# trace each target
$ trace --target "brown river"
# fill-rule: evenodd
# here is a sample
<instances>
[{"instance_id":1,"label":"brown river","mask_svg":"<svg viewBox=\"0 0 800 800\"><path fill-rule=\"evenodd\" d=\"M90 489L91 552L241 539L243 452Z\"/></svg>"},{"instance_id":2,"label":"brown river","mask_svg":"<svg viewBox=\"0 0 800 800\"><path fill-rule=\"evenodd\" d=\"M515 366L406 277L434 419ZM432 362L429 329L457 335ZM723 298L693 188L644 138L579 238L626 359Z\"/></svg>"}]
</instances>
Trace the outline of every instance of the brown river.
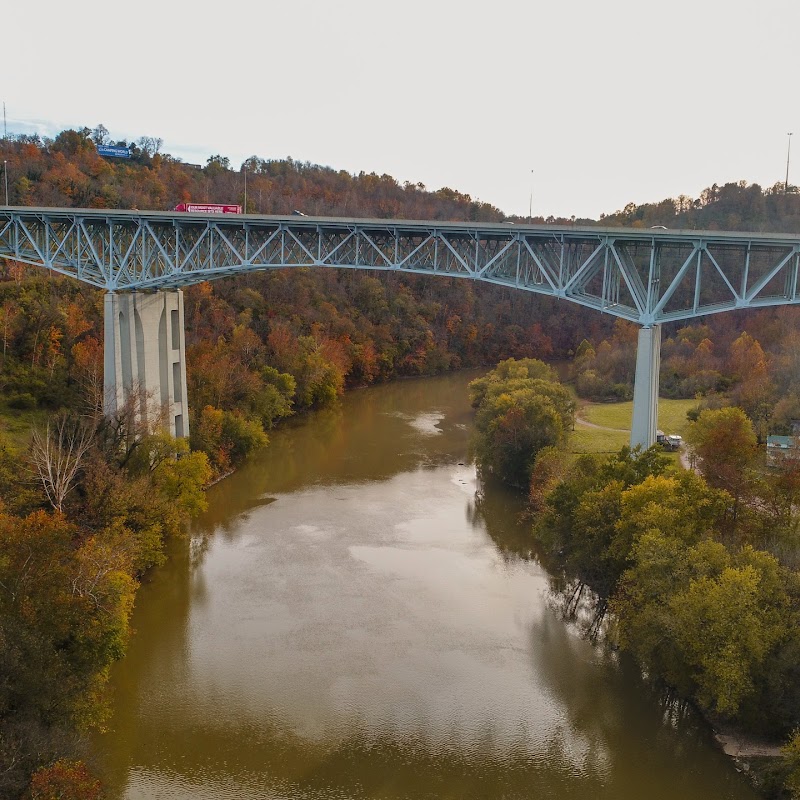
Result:
<instances>
[{"instance_id":1,"label":"brown river","mask_svg":"<svg viewBox=\"0 0 800 800\"><path fill-rule=\"evenodd\" d=\"M497 487L480 487L468 453L471 419L466 387L474 372L406 381L349 393L337 409L313 415L271 434L271 445L234 475L208 490L210 510L192 526L190 539L174 544L169 563L151 575L137 597L132 645L113 673L114 709L108 732L97 739L95 758L113 797L131 800L343 800L347 798L460 798L634 800L752 800L755 796L694 714L676 708L645 684L630 664L582 640L553 610L547 573L533 555L519 499Z\"/></svg>"}]
</instances>

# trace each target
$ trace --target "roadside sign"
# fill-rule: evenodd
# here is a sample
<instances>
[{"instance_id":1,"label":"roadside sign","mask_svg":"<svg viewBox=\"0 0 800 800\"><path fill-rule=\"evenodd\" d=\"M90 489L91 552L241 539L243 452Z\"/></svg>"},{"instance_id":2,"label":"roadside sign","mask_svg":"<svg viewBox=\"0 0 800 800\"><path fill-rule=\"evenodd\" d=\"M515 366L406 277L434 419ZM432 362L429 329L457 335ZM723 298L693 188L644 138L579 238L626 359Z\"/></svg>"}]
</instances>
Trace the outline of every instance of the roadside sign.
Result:
<instances>
[{"instance_id":1,"label":"roadside sign","mask_svg":"<svg viewBox=\"0 0 800 800\"><path fill-rule=\"evenodd\" d=\"M131 156L130 150L127 147L115 146L97 145L97 151L99 155L107 157L120 158L130 158Z\"/></svg>"}]
</instances>

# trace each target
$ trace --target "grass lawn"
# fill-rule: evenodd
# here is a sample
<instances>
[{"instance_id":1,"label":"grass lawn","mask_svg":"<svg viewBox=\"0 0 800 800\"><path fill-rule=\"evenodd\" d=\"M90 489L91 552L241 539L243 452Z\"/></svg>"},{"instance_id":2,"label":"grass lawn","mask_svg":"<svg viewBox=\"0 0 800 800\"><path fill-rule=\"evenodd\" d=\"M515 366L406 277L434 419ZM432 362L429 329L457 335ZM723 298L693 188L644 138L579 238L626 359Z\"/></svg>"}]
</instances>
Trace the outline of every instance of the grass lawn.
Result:
<instances>
[{"instance_id":1,"label":"grass lawn","mask_svg":"<svg viewBox=\"0 0 800 800\"><path fill-rule=\"evenodd\" d=\"M581 408L578 415L591 423L605 427L630 430L633 406L632 401L616 403L605 403L601 404L589 403ZM682 435L687 425L686 412L698 403L695 399L683 400L661 398L659 402L659 419L658 428L668 434L675 433Z\"/></svg>"},{"instance_id":2,"label":"grass lawn","mask_svg":"<svg viewBox=\"0 0 800 800\"><path fill-rule=\"evenodd\" d=\"M629 444L633 405L631 400L626 402L597 404L588 403L580 408L578 416L593 424L608 428L623 429L619 431L604 430L576 425L575 430L570 436L568 448L571 453L596 453L617 452L624 444ZM683 435L687 425L686 412L696 404L696 400L659 399L659 428L666 433Z\"/></svg>"},{"instance_id":3,"label":"grass lawn","mask_svg":"<svg viewBox=\"0 0 800 800\"><path fill-rule=\"evenodd\" d=\"M614 432L591 428L587 428L576 425L574 432L570 434L567 447L569 452L577 454L588 453L607 453L618 452L623 445L630 444L630 433L620 432Z\"/></svg>"},{"instance_id":4,"label":"grass lawn","mask_svg":"<svg viewBox=\"0 0 800 800\"><path fill-rule=\"evenodd\" d=\"M13 448L19 452L25 451L30 443L32 426L44 424L48 415L46 411L36 410L20 410L9 408L5 402L0 402L0 431L5 439L10 443Z\"/></svg>"}]
</instances>

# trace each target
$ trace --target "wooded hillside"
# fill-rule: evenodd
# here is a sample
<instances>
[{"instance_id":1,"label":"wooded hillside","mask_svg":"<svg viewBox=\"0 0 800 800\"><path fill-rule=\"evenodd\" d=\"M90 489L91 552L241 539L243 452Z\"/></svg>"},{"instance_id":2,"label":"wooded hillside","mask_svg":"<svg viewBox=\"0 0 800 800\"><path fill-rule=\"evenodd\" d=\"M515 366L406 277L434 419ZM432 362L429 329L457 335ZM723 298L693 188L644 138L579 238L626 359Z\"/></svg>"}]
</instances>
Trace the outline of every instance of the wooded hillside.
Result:
<instances>
[{"instance_id":1,"label":"wooded hillside","mask_svg":"<svg viewBox=\"0 0 800 800\"><path fill-rule=\"evenodd\" d=\"M579 393L595 398L631 396L636 328L575 305L473 282L348 271L285 270L217 281L186 290L187 338L194 445L207 451L220 471L248 446L236 439L244 435L254 447L279 417L330 402L344 387L468 366L492 365L502 358L569 358L576 354L575 376ZM350 173L308 163L252 157L235 169L225 156L214 155L202 166L187 165L163 152L157 138L112 142L104 126L65 131L50 141L24 135L0 142L3 160L8 160L10 203L23 205L166 209L185 201L243 203L247 172L247 210L252 213L343 215L496 222L505 218L500 210L447 187L431 192L420 184L400 184L388 175ZM0 291L3 355L0 384L11 404L53 408L59 404L96 403L102 338L99 293L54 277L5 265ZM682 397L727 391L742 384L743 356L730 350L744 330L750 334L756 367L743 391L764 435L778 394L785 397L795 379L789 366L798 316L794 309L716 315L690 326L665 325L661 390ZM795 186L763 188L743 182L707 188L696 199L685 196L623 209L600 219L599 224L788 231L800 231L800 197ZM101 158L96 149L99 144L126 145L132 152L131 160ZM768 377L768 392L753 390L753 375ZM572 222L550 217L535 222Z\"/></svg>"},{"instance_id":2,"label":"wooded hillside","mask_svg":"<svg viewBox=\"0 0 800 800\"><path fill-rule=\"evenodd\" d=\"M432 374L449 369L494 363L505 356L546 358L566 354L586 335L597 337L610 330L608 319L576 312L574 307L521 293L456 279L431 281L416 277L345 271L288 270L240 276L186 289L187 352L193 445L206 451L220 473L265 439L263 434L282 416L329 403L345 388L403 376ZM160 153L157 140L143 139L131 146L131 160L106 159L97 154L97 144L109 142L102 126L94 130L64 131L51 142L23 136L0 144L4 159L8 160L12 205L131 208L165 210L185 201L244 203L244 167L248 176L247 208L249 212L286 214L298 209L311 214L497 221L504 217L497 208L450 189L429 191L419 184L400 184L388 175L348 173L306 163L251 158L236 172L224 157L214 156L200 169ZM12 406L54 408L60 405L97 407L102 368L101 293L64 279L6 264L0 274L0 318L4 344L0 384Z\"/></svg>"}]
</instances>

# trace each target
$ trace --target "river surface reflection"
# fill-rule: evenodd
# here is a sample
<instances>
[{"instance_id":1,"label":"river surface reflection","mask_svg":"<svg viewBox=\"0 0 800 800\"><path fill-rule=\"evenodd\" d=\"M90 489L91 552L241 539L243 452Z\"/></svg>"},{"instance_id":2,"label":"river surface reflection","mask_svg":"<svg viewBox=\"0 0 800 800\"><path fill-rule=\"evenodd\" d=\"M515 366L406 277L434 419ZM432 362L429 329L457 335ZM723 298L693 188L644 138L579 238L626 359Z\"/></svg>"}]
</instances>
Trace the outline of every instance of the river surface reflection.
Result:
<instances>
[{"instance_id":1,"label":"river surface reflection","mask_svg":"<svg viewBox=\"0 0 800 800\"><path fill-rule=\"evenodd\" d=\"M130 800L270 798L316 800L343 798L682 798L751 798L755 797L694 716L676 711L648 689L633 669L579 639L548 606L548 573L531 557L519 499L494 486L480 490L468 454L471 417L466 386L473 373L432 379L407 381L350 393L340 406L273 433L271 445L240 472L209 490L210 511L193 526L191 540L175 544L168 566L155 572L139 594L130 653L114 672L114 714L109 730L96 742L97 758L113 796Z\"/></svg>"}]
</instances>

